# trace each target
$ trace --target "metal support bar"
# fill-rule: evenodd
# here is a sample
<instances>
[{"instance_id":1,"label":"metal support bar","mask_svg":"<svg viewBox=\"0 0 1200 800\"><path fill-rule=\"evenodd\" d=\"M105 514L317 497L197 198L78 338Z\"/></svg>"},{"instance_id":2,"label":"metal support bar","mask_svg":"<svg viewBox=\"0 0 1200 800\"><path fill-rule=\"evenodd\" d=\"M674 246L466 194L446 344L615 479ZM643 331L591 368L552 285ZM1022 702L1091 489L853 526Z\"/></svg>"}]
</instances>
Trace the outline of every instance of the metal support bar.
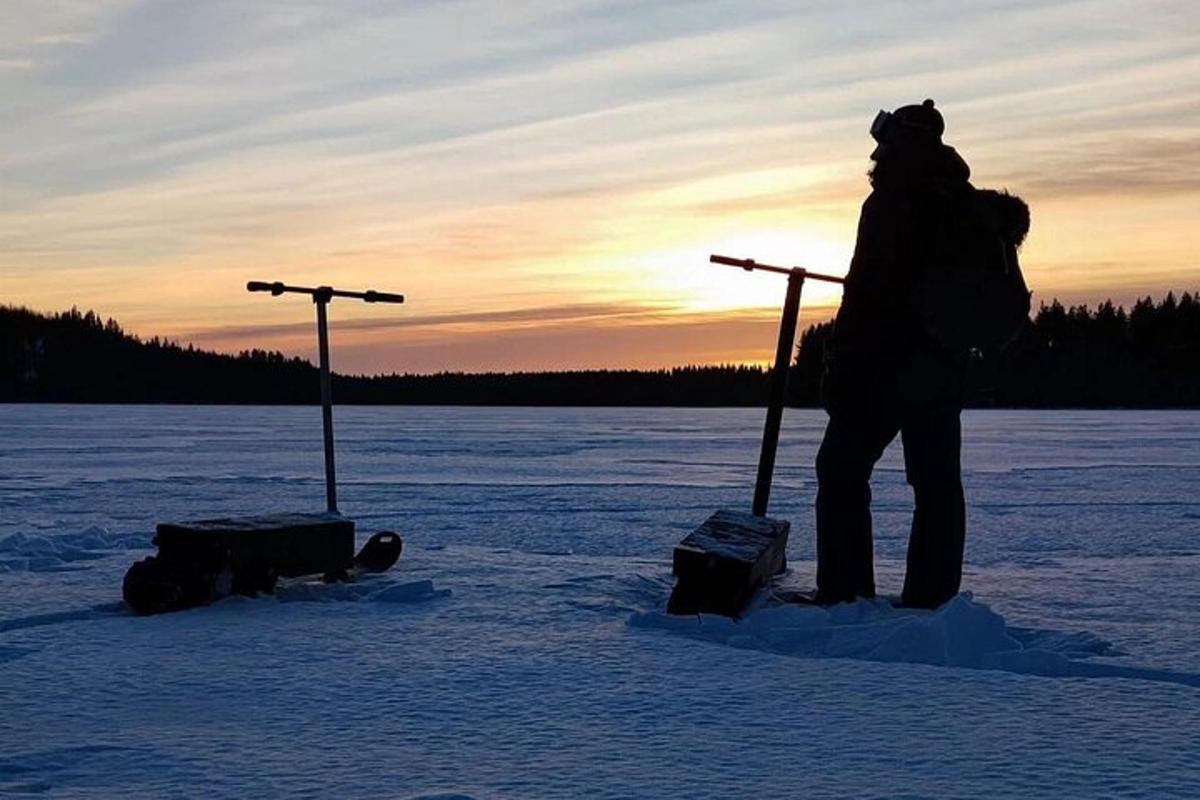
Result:
<instances>
[{"instance_id":1,"label":"metal support bar","mask_svg":"<svg viewBox=\"0 0 1200 800\"><path fill-rule=\"evenodd\" d=\"M788 276L787 291L782 313L777 348L769 385L767 411L756 481L752 512L755 516L764 517L767 511L772 484L778 443L798 320L801 294L805 278L840 284L846 283L844 278L809 271L800 267L788 268L758 263L752 259L741 259L711 254L709 262L741 268L747 271L764 271Z\"/></svg>"},{"instance_id":2,"label":"metal support bar","mask_svg":"<svg viewBox=\"0 0 1200 800\"><path fill-rule=\"evenodd\" d=\"M767 412L757 474L752 513L756 516L762 517L766 515L772 483L778 442L790 368L791 357L797 326L802 288L805 278L804 270L796 270L789 273L786 296L782 312L777 348L769 386Z\"/></svg>"},{"instance_id":3,"label":"metal support bar","mask_svg":"<svg viewBox=\"0 0 1200 800\"><path fill-rule=\"evenodd\" d=\"M329 350L327 308L329 302L335 297L359 299L369 303L404 303L404 295L367 290L362 292L335 289L329 286L311 287L293 286L278 282L251 281L246 284L249 292L270 292L273 297L286 293L299 293L311 296L316 307L319 354L320 394L321 399L327 508L329 512L337 513L336 477L332 409L331 374Z\"/></svg>"},{"instance_id":4,"label":"metal support bar","mask_svg":"<svg viewBox=\"0 0 1200 800\"><path fill-rule=\"evenodd\" d=\"M320 393L321 397L327 510L332 513L337 513L337 507L331 388L331 375L329 353L327 314L327 305L331 295L318 291L312 295L317 311L317 326L319 349Z\"/></svg>"}]
</instances>

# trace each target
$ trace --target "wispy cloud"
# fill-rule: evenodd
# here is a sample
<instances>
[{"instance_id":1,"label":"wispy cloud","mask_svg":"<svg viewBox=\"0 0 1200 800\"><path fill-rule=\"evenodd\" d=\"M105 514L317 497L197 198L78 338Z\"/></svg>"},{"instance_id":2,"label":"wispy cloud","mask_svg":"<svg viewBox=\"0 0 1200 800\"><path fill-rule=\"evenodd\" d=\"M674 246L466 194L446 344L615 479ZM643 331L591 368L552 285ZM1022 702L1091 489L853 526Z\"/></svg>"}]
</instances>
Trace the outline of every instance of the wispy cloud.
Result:
<instances>
[{"instance_id":1,"label":"wispy cloud","mask_svg":"<svg viewBox=\"0 0 1200 800\"><path fill-rule=\"evenodd\" d=\"M1173 139L1167 130L1160 138L1130 137L1117 140L1109 139L1089 147L1085 155L1068 146L1046 156L1039 169L1017 169L1011 181L1029 193L1060 198L1085 198L1098 195L1133 197L1140 195L1161 196L1196 194L1200 189L1200 132L1186 132Z\"/></svg>"},{"instance_id":2,"label":"wispy cloud","mask_svg":"<svg viewBox=\"0 0 1200 800\"><path fill-rule=\"evenodd\" d=\"M667 307L649 307L615 304L581 303L565 305L507 309L502 311L445 313L409 316L398 314L384 318L354 319L338 322L337 327L341 330L356 331L388 331L414 327L429 328L444 326L454 326L474 328L501 325L508 327L566 322L585 323L618 319L645 321L659 319L665 315L680 314L684 310ZM211 340L262 341L300 333L306 336L312 333L312 322L257 325L226 326L181 333L181 339L196 342Z\"/></svg>"}]
</instances>

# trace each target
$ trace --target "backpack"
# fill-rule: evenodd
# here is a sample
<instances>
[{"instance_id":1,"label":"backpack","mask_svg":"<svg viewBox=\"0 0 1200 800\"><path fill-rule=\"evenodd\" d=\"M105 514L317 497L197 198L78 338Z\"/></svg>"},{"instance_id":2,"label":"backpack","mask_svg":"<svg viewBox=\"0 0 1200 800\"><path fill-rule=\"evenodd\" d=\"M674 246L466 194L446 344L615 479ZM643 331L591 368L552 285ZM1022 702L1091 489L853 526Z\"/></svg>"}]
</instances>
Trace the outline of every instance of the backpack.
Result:
<instances>
[{"instance_id":1,"label":"backpack","mask_svg":"<svg viewBox=\"0 0 1200 800\"><path fill-rule=\"evenodd\" d=\"M940 346L959 351L995 351L1014 340L1028 320L1031 296L1020 268L1017 252L1029 229L1028 205L1015 196L1000 192L976 189L968 184L963 190L942 195L938 223L924 272L918 303L924 329Z\"/></svg>"}]
</instances>

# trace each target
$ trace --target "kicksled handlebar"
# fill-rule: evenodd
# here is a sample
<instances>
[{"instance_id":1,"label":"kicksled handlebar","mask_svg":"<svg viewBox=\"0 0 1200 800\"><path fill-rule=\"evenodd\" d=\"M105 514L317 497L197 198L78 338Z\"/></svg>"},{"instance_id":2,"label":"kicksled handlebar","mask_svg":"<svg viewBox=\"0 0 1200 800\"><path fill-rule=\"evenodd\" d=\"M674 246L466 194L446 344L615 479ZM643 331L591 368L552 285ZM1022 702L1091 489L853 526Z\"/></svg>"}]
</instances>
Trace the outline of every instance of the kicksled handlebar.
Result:
<instances>
[{"instance_id":1,"label":"kicksled handlebar","mask_svg":"<svg viewBox=\"0 0 1200 800\"><path fill-rule=\"evenodd\" d=\"M844 284L845 278L808 271L800 267L787 268L758 263L752 259L741 259L718 255L710 255L710 262L712 263L737 267L747 271L759 270L792 276L796 275L805 279L811 279L840 284Z\"/></svg>"},{"instance_id":2,"label":"kicksled handlebar","mask_svg":"<svg viewBox=\"0 0 1200 800\"><path fill-rule=\"evenodd\" d=\"M326 286L312 288L310 287L290 286L278 281L274 282L251 281L246 284L249 292L269 292L274 296L278 296L286 292L306 294L321 299L326 302L333 297L339 297L359 299L369 303L381 302L386 303L404 303L405 299L403 295L369 290L362 292L336 289Z\"/></svg>"},{"instance_id":3,"label":"kicksled handlebar","mask_svg":"<svg viewBox=\"0 0 1200 800\"><path fill-rule=\"evenodd\" d=\"M319 370L324 444L327 510L332 513L338 513L337 507L331 388L332 382L329 353L327 306L334 297L359 299L369 303L404 303L404 295L367 290L362 292L336 289L327 285L316 287L291 286L280 282L249 281L246 286L248 292L269 292L274 298L288 292L311 296L316 309L318 340Z\"/></svg>"},{"instance_id":4,"label":"kicksled handlebar","mask_svg":"<svg viewBox=\"0 0 1200 800\"><path fill-rule=\"evenodd\" d=\"M844 285L844 278L808 271L799 267L787 268L757 263L752 259L739 259L714 254L709 257L712 263L737 267L749 272L759 270L788 276L786 296L781 317L779 334L773 368L770 372L767 403L767 411L752 508L753 516L766 517L773 475L787 384L799 314L802 286L808 278Z\"/></svg>"}]
</instances>

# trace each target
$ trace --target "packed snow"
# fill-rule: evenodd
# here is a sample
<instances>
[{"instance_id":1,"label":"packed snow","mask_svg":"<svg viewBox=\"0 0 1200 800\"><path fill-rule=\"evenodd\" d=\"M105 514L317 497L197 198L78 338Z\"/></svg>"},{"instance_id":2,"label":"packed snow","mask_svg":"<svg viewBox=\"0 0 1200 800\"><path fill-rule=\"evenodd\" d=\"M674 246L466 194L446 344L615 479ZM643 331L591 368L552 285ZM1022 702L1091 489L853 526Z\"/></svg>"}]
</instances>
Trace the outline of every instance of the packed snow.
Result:
<instances>
[{"instance_id":1,"label":"packed snow","mask_svg":"<svg viewBox=\"0 0 1200 800\"><path fill-rule=\"evenodd\" d=\"M1056 797L1200 797L1200 417L1194 412L966 412L964 460L969 532L965 592L935 612L897 609L884 598L825 609L783 604L787 590L812 587L813 459L824 423L820 411L787 412L771 513L793 521L788 572L740 618L666 615L671 548L715 509L749 506L762 418L753 410L337 408L340 504L358 522L360 543L372 530L394 529L405 538L405 554L392 572L337 586L289 580L272 598L231 598L205 608L148 618L133 617L120 604L120 580L129 563L147 554L155 521L322 508L319 412L312 408L0 406L0 796L315 796L427 798ZM910 500L896 443L875 474L877 572L884 595L900 590Z\"/></svg>"}]
</instances>

